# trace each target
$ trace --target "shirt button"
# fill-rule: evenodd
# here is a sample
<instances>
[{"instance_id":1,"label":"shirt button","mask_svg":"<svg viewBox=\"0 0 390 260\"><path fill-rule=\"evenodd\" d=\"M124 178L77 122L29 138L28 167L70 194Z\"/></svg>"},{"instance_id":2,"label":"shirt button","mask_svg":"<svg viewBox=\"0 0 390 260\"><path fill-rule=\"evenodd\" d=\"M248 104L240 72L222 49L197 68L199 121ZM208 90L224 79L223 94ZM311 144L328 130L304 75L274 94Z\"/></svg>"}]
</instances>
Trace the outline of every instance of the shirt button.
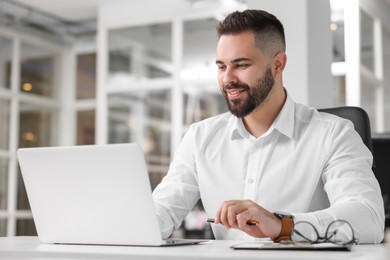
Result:
<instances>
[{"instance_id":1,"label":"shirt button","mask_svg":"<svg viewBox=\"0 0 390 260\"><path fill-rule=\"evenodd\" d=\"M252 178L249 178L248 181L248 183L252 184L254 181Z\"/></svg>"}]
</instances>

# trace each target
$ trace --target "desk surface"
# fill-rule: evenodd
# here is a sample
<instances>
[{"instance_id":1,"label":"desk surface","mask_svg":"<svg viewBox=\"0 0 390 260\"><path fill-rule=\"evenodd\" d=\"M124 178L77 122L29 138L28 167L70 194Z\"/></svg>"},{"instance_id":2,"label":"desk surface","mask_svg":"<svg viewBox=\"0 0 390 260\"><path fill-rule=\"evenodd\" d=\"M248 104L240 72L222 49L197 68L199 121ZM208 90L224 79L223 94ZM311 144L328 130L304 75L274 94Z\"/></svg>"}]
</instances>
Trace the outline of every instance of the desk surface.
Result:
<instances>
[{"instance_id":1,"label":"desk surface","mask_svg":"<svg viewBox=\"0 0 390 260\"><path fill-rule=\"evenodd\" d=\"M138 259L156 259L160 260L169 259L267 259L322 259L326 260L337 259L353 259L390 260L390 248L388 244L372 245L363 245L353 246L352 252L308 251L272 251L250 250L234 250L228 247L241 242L237 241L212 241L197 245L165 247L146 247L124 246L71 245L62 245L44 244L40 243L37 237L2 237L0 240L0 259L47 259L55 258L58 259Z\"/></svg>"}]
</instances>

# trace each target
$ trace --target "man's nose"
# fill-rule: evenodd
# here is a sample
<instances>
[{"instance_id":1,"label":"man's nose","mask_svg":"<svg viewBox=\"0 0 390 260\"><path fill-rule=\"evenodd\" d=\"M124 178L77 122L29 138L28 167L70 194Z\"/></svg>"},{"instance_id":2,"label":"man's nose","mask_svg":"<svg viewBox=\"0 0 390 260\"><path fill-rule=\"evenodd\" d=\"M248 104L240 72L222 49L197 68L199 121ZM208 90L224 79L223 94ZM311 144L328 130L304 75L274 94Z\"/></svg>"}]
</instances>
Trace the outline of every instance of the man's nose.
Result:
<instances>
[{"instance_id":1,"label":"man's nose","mask_svg":"<svg viewBox=\"0 0 390 260\"><path fill-rule=\"evenodd\" d=\"M237 78L233 71L229 69L226 69L226 70L223 77L223 81L224 85L227 85L232 84L237 82Z\"/></svg>"}]
</instances>

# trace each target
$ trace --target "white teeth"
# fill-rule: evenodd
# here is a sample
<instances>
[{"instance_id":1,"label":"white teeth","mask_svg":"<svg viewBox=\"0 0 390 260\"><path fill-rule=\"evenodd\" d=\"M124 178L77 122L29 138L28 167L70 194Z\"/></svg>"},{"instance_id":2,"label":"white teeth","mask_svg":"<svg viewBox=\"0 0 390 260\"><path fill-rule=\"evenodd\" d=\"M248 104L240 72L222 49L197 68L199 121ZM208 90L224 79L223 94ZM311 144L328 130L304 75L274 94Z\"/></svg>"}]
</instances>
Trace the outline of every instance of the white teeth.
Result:
<instances>
[{"instance_id":1,"label":"white teeth","mask_svg":"<svg viewBox=\"0 0 390 260\"><path fill-rule=\"evenodd\" d=\"M241 92L241 90L232 90L227 92L231 95L235 95Z\"/></svg>"}]
</instances>

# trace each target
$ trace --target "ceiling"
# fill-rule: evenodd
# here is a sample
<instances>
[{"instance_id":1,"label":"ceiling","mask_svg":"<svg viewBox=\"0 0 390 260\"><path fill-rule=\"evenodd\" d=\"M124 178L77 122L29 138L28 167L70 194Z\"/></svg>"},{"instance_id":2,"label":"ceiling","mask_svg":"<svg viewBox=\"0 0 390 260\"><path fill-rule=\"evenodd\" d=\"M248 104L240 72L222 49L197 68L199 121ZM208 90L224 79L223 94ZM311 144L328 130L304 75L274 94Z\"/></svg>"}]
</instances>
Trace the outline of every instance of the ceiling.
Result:
<instances>
[{"instance_id":1,"label":"ceiling","mask_svg":"<svg viewBox=\"0 0 390 260\"><path fill-rule=\"evenodd\" d=\"M65 0L61 1L51 0L0 0L0 25L17 30L34 34L43 38L66 44L74 42L81 39L89 39L96 36L96 21L99 3L104 0Z\"/></svg>"},{"instance_id":2,"label":"ceiling","mask_svg":"<svg viewBox=\"0 0 390 260\"><path fill-rule=\"evenodd\" d=\"M103 0L65 0L61 1L51 0L11 0L14 2L18 2L30 6L34 8L54 15L66 20L71 21L78 21L85 20L96 19L99 2ZM390 6L390 0L378 0L385 2ZM194 1L196 0L189 0ZM134 0L132 1L138 1Z\"/></svg>"},{"instance_id":3,"label":"ceiling","mask_svg":"<svg viewBox=\"0 0 390 260\"><path fill-rule=\"evenodd\" d=\"M0 0L0 25L17 30L26 31L47 39L51 39L63 43L71 43L81 39L89 39L96 36L96 22L99 4L112 1L109 0L35 0ZM221 2L225 0L183 0L195 5L202 2ZM132 0L135 1L157 1L159 0Z\"/></svg>"},{"instance_id":4,"label":"ceiling","mask_svg":"<svg viewBox=\"0 0 390 260\"><path fill-rule=\"evenodd\" d=\"M98 5L101 0L64 0L60 1L56 0L16 0L12 2L18 2L23 4L28 5L34 8L51 14L59 17L65 20L72 21L78 21L85 20L96 19L97 15Z\"/></svg>"},{"instance_id":5,"label":"ceiling","mask_svg":"<svg viewBox=\"0 0 390 260\"><path fill-rule=\"evenodd\" d=\"M96 35L96 21L99 3L109 0L0 0L0 25L5 25L12 28L22 30L29 30L39 34L44 37L50 37L62 42L66 42L73 41L82 37ZM214 1L212 0L184 0L194 3L204 1ZM388 4L390 9L390 0L374 0L376 1ZM134 1L149 1L147 0L131 0ZM337 2L340 0L336 0L332 2Z\"/></svg>"}]
</instances>

